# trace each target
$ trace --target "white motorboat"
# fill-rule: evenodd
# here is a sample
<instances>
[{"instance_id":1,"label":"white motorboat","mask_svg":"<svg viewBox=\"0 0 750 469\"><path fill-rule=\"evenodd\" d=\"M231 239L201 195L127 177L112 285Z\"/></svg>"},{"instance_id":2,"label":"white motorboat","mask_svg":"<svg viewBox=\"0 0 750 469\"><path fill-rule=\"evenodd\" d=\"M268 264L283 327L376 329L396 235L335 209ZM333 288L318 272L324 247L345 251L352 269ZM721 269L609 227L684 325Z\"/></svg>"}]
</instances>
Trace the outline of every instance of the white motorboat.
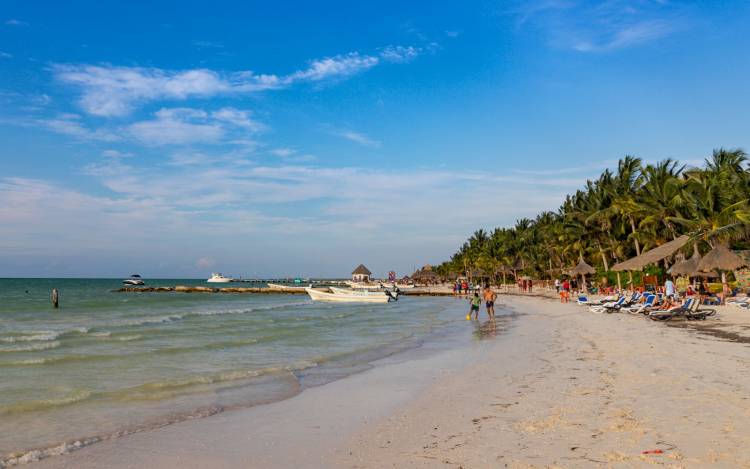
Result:
<instances>
[{"instance_id":1,"label":"white motorboat","mask_svg":"<svg viewBox=\"0 0 750 469\"><path fill-rule=\"evenodd\" d=\"M210 278L206 280L209 283L229 283L233 281L234 279L230 277L225 276L220 273L212 273Z\"/></svg>"},{"instance_id":2,"label":"white motorboat","mask_svg":"<svg viewBox=\"0 0 750 469\"><path fill-rule=\"evenodd\" d=\"M398 293L387 290L374 291L362 290L356 290L344 289L331 286L329 289L333 294L340 295L347 295L370 296L384 296L392 298L397 300Z\"/></svg>"},{"instance_id":3,"label":"white motorboat","mask_svg":"<svg viewBox=\"0 0 750 469\"><path fill-rule=\"evenodd\" d=\"M411 289L415 287L413 284L401 284L390 282L381 282L380 285L381 288L390 289Z\"/></svg>"},{"instance_id":4,"label":"white motorboat","mask_svg":"<svg viewBox=\"0 0 750 469\"><path fill-rule=\"evenodd\" d=\"M122 281L123 284L127 285L140 286L145 285L145 283L142 279L140 275L136 274L132 274L129 278Z\"/></svg>"},{"instance_id":5,"label":"white motorboat","mask_svg":"<svg viewBox=\"0 0 750 469\"><path fill-rule=\"evenodd\" d=\"M369 284L357 282L348 281L343 282L348 286L353 289L360 290L375 290L373 291L381 290L381 284Z\"/></svg>"},{"instance_id":6,"label":"white motorboat","mask_svg":"<svg viewBox=\"0 0 750 469\"><path fill-rule=\"evenodd\" d=\"M305 291L306 287L300 286L280 285L282 284L267 283L269 289L274 290L290 292L300 292Z\"/></svg>"},{"instance_id":7,"label":"white motorboat","mask_svg":"<svg viewBox=\"0 0 750 469\"><path fill-rule=\"evenodd\" d=\"M354 303L387 303L392 298L385 294L364 294L348 293L344 294L330 293L314 289L307 287L305 290L313 301L337 302Z\"/></svg>"}]
</instances>

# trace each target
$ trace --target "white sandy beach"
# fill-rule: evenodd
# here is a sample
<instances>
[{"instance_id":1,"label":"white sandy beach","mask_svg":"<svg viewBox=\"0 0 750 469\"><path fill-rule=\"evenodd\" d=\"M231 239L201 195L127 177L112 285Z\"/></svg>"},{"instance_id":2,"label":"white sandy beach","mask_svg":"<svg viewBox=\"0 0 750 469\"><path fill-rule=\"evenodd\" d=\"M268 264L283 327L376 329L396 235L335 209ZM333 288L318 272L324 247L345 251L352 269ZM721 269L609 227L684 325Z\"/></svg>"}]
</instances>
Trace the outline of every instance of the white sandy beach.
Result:
<instances>
[{"instance_id":1,"label":"white sandy beach","mask_svg":"<svg viewBox=\"0 0 750 469\"><path fill-rule=\"evenodd\" d=\"M447 351L418 350L413 356L390 359L372 369L323 386L307 389L296 397L271 404L190 421L97 444L66 455L43 460L32 466L79 468L110 467L467 467L647 467L655 464L670 467L750 467L750 354L745 341L750 341L750 313L723 307L718 319L692 324L688 329L621 314L599 315L573 304L563 305L547 298L502 296L501 301L519 313L511 328L493 340L479 341ZM642 454L648 450L661 450L662 454Z\"/></svg>"}]
</instances>

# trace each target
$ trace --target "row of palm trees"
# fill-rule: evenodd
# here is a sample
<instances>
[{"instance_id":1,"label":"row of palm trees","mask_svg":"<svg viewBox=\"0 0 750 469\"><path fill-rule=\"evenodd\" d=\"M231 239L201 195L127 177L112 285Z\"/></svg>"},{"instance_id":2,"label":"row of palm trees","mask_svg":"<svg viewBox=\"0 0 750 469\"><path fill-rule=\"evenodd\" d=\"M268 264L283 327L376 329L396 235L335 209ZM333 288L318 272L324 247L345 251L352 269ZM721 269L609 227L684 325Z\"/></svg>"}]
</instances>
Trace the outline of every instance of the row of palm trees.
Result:
<instances>
[{"instance_id":1,"label":"row of palm trees","mask_svg":"<svg viewBox=\"0 0 750 469\"><path fill-rule=\"evenodd\" d=\"M537 278L551 278L567 270L582 258L596 267L602 275L607 275L611 266L688 233L693 241L684 250L705 252L717 243L745 249L750 239L750 171L747 154L742 150L714 150L702 167L689 167L669 158L654 164L644 164L640 158L627 156L620 160L615 171L606 170L595 180L586 181L585 187L566 197L559 210L542 212L534 219L522 218L511 228L497 228L490 232L481 229L475 232L449 260L434 268L440 275L447 276L480 271L483 275L499 277L501 273L518 276L522 273Z\"/></svg>"}]
</instances>

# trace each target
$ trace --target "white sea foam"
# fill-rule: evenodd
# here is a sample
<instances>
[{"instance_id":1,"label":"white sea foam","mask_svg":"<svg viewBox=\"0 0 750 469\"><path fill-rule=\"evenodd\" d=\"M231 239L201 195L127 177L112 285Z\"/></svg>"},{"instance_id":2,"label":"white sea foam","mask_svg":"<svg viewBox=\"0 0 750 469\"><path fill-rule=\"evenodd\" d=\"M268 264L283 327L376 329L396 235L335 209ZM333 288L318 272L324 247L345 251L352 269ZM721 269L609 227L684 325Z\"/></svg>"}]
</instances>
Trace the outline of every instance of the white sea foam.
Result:
<instances>
[{"instance_id":1,"label":"white sea foam","mask_svg":"<svg viewBox=\"0 0 750 469\"><path fill-rule=\"evenodd\" d=\"M60 346L60 341L52 341L26 345L6 346L0 346L0 353L25 352L34 351L38 351L56 348Z\"/></svg>"},{"instance_id":2,"label":"white sea foam","mask_svg":"<svg viewBox=\"0 0 750 469\"><path fill-rule=\"evenodd\" d=\"M60 334L52 331L38 331L40 332L23 333L19 333L23 335L16 335L8 337L4 337L0 338L0 342L5 343L27 342L36 341L50 341L54 340L58 338Z\"/></svg>"},{"instance_id":3,"label":"white sea foam","mask_svg":"<svg viewBox=\"0 0 750 469\"><path fill-rule=\"evenodd\" d=\"M302 302L297 302L293 303L288 303L273 305L262 307L237 309L205 311L195 311L165 316L146 318L120 322L116 325L127 326L156 325L183 320L190 317L211 316L247 314L263 311L267 311L286 308L296 306L306 305L308 303Z\"/></svg>"}]
</instances>

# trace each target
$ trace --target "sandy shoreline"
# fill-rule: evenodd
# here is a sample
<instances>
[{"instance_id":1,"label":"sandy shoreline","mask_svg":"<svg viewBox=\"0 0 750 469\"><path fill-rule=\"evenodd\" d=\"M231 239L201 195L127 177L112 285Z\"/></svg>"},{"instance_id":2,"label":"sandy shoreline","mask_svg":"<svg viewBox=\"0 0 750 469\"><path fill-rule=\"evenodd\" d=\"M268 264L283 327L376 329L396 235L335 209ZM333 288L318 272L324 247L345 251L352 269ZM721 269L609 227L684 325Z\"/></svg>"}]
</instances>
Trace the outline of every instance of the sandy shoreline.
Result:
<instances>
[{"instance_id":1,"label":"sandy shoreline","mask_svg":"<svg viewBox=\"0 0 750 469\"><path fill-rule=\"evenodd\" d=\"M68 455L43 460L32 467L462 467L638 467L656 465L671 467L750 467L750 377L750 355L744 340L750 340L750 313L723 307L719 318L678 328L627 315L596 315L574 304L562 305L550 299L503 296L502 300L521 314L510 329L495 340L474 342L444 352L421 350L412 360L395 359L372 370L305 391L286 401L179 424L90 446ZM662 454L641 454L658 448Z\"/></svg>"}]
</instances>

